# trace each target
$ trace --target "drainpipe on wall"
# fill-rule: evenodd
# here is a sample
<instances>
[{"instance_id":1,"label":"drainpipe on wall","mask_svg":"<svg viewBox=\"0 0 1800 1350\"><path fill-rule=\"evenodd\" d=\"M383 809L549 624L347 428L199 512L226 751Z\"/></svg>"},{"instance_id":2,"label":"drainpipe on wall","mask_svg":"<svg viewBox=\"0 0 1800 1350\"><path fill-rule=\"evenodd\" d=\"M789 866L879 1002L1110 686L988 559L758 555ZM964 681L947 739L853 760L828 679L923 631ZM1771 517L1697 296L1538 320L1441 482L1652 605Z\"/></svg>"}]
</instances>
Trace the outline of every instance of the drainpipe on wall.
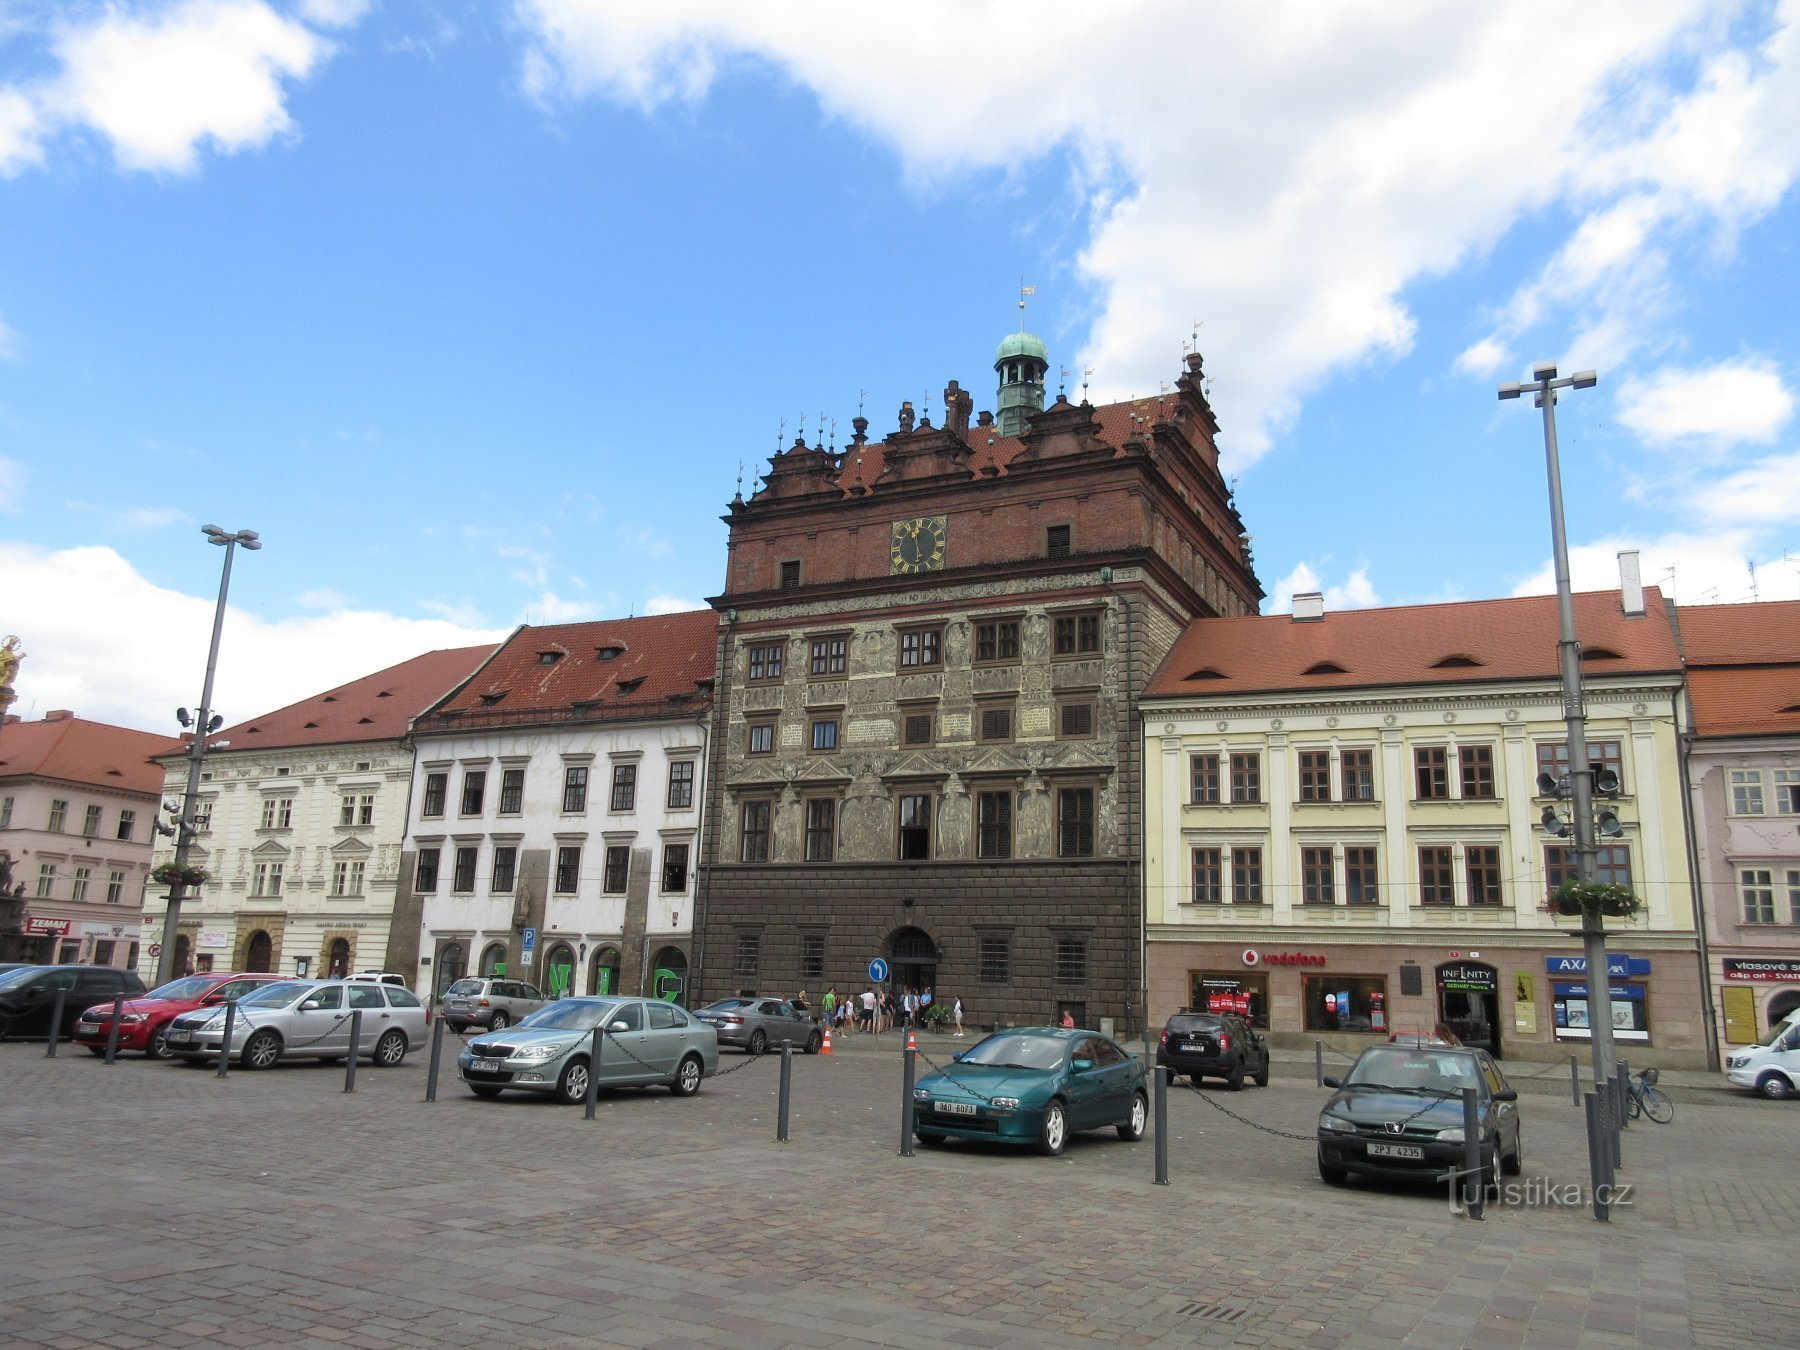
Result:
<instances>
[{"instance_id":1,"label":"drainpipe on wall","mask_svg":"<svg viewBox=\"0 0 1800 1350\"><path fill-rule=\"evenodd\" d=\"M1684 841L1692 888L1691 896L1697 941L1701 996L1706 1032L1706 1050L1709 1068L1716 1072L1722 1069L1719 1018L1713 996L1704 879L1700 870L1689 761L1695 737L1691 729L1695 724L1689 683L1686 677L1687 658L1676 605L1671 599L1665 609L1683 669L1683 676L1678 697L1675 701L1678 772L1680 779ZM1682 730L1683 721L1690 730Z\"/></svg>"},{"instance_id":2,"label":"drainpipe on wall","mask_svg":"<svg viewBox=\"0 0 1800 1350\"><path fill-rule=\"evenodd\" d=\"M718 864L719 814L724 808L723 788L717 758L722 755L725 742L723 724L727 716L733 655L733 636L737 620L735 607L724 610L725 625L720 632L716 658L710 740L701 760L706 764L700 844L701 865L696 879L694 912L692 918L692 958L690 970L688 1007L697 1006L693 992L700 988L705 968L705 935L712 868ZM711 783L721 782L717 800L713 800Z\"/></svg>"}]
</instances>

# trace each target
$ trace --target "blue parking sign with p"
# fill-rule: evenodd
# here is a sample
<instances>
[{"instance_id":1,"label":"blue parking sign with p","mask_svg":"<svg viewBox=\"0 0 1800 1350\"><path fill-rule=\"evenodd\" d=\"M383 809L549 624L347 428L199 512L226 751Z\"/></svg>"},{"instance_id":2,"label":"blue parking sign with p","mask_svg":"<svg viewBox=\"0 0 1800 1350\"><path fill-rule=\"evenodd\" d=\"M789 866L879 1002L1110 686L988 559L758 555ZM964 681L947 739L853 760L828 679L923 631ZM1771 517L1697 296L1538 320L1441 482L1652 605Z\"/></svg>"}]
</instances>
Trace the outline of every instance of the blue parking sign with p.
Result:
<instances>
[{"instance_id":1,"label":"blue parking sign with p","mask_svg":"<svg viewBox=\"0 0 1800 1350\"><path fill-rule=\"evenodd\" d=\"M527 953L534 951L538 931L534 928L528 927L522 930L522 950Z\"/></svg>"}]
</instances>

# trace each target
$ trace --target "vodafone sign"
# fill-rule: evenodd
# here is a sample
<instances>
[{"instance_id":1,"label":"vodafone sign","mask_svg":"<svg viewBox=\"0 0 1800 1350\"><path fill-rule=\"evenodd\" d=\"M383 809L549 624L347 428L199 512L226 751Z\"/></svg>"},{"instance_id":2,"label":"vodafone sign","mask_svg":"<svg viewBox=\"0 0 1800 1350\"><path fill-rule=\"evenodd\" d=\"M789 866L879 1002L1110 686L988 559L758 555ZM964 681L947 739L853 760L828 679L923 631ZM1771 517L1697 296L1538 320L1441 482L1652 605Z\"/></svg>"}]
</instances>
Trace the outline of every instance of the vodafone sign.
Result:
<instances>
[{"instance_id":1,"label":"vodafone sign","mask_svg":"<svg viewBox=\"0 0 1800 1350\"><path fill-rule=\"evenodd\" d=\"M1264 964L1275 966L1324 967L1327 959L1324 954L1299 952L1282 952L1260 953L1255 949L1247 948L1240 954L1244 966L1253 968Z\"/></svg>"}]
</instances>

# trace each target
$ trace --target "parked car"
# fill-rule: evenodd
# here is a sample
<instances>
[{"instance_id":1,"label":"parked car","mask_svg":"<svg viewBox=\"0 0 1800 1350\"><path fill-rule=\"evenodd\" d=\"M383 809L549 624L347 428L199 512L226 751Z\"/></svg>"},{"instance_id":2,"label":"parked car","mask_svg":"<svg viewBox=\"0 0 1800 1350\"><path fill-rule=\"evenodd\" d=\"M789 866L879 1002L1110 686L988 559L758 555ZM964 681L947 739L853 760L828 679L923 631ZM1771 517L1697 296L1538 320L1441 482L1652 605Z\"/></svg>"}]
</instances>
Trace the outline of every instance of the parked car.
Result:
<instances>
[{"instance_id":1,"label":"parked car","mask_svg":"<svg viewBox=\"0 0 1800 1350\"><path fill-rule=\"evenodd\" d=\"M1266 1043L1246 1021L1238 1016L1185 1009L1169 1017L1159 1041L1156 1064L1187 1075L1196 1086L1207 1076L1223 1079L1232 1092L1241 1089L1247 1075L1260 1087L1266 1087L1269 1080L1269 1052Z\"/></svg>"},{"instance_id":2,"label":"parked car","mask_svg":"<svg viewBox=\"0 0 1800 1350\"><path fill-rule=\"evenodd\" d=\"M152 990L140 998L128 1000L122 1005L118 1050L140 1052L157 1059L168 1057L164 1036L169 1025L179 1014L234 1001L258 988L281 979L273 974L211 973L180 978ZM112 1004L104 1003L87 1008L75 1024L75 1040L97 1054L104 1054L112 1022Z\"/></svg>"},{"instance_id":3,"label":"parked car","mask_svg":"<svg viewBox=\"0 0 1800 1350\"><path fill-rule=\"evenodd\" d=\"M406 982L403 976L395 972L372 971L363 971L343 977L347 982L371 982L402 987L406 987Z\"/></svg>"},{"instance_id":4,"label":"parked car","mask_svg":"<svg viewBox=\"0 0 1800 1350\"><path fill-rule=\"evenodd\" d=\"M1753 1088L1765 1098L1784 1099L1800 1093L1800 1010L1796 1010L1771 1030L1765 1039L1753 1045L1731 1051L1726 1058L1726 1071L1729 1081L1737 1086Z\"/></svg>"},{"instance_id":5,"label":"parked car","mask_svg":"<svg viewBox=\"0 0 1800 1350\"><path fill-rule=\"evenodd\" d=\"M458 1074L477 1097L497 1097L505 1088L554 1094L559 1101L573 1103L584 1101L591 1071L598 1086L666 1085L676 1096L693 1096L704 1078L717 1072L718 1044L714 1029L677 1005L657 999L596 996L563 998L528 1015L517 1026L485 1033L466 1042L458 1058ZM590 1068L593 1030L605 1026L598 1069Z\"/></svg>"},{"instance_id":6,"label":"parked car","mask_svg":"<svg viewBox=\"0 0 1800 1350\"><path fill-rule=\"evenodd\" d=\"M696 1012L695 1016L715 1029L720 1044L741 1048L753 1055L759 1055L787 1039L808 1054L818 1053L824 1037L810 1010L799 1007L790 1001L766 997L734 997L719 1000Z\"/></svg>"},{"instance_id":7,"label":"parked car","mask_svg":"<svg viewBox=\"0 0 1800 1350\"><path fill-rule=\"evenodd\" d=\"M144 994L145 987L135 971L107 966L81 965L26 966L0 975L0 1036L47 1037L58 990L65 991L62 1017L58 1030L59 1037L70 1037L82 1012L91 1005L123 995L129 998Z\"/></svg>"},{"instance_id":8,"label":"parked car","mask_svg":"<svg viewBox=\"0 0 1800 1350\"><path fill-rule=\"evenodd\" d=\"M174 1018L164 1036L170 1052L194 1063L216 1058L222 1050L248 1068L265 1069L286 1058L342 1059L348 1055L354 1011L364 1012L358 1054L381 1067L397 1067L409 1051L425 1044L425 1010L418 998L405 988L370 982L308 980L283 980L256 990L237 1001L229 1048L223 1046L225 1011L222 1007L203 1008Z\"/></svg>"},{"instance_id":9,"label":"parked car","mask_svg":"<svg viewBox=\"0 0 1800 1350\"><path fill-rule=\"evenodd\" d=\"M533 985L521 981L491 977L470 977L457 980L449 986L440 1002L439 1012L446 1024L459 1033L471 1027L499 1030L518 1022L550 1000Z\"/></svg>"},{"instance_id":10,"label":"parked car","mask_svg":"<svg viewBox=\"0 0 1800 1350\"><path fill-rule=\"evenodd\" d=\"M1451 1179L1461 1176L1465 1166L1463 1088L1477 1088L1481 1141L1482 1184L1492 1184L1496 1168L1512 1177L1522 1171L1522 1135L1516 1096L1487 1052L1467 1047L1418 1047L1384 1044L1365 1049L1342 1080L1326 1076L1324 1085L1337 1089L1321 1111L1318 1127L1318 1167L1321 1178L1329 1184L1343 1184L1351 1171L1393 1177Z\"/></svg>"},{"instance_id":11,"label":"parked car","mask_svg":"<svg viewBox=\"0 0 1800 1350\"><path fill-rule=\"evenodd\" d=\"M999 1031L953 1057L953 1066L926 1075L914 1088L914 1128L919 1140L934 1146L955 1138L1033 1145L1047 1155L1061 1154L1071 1133L1112 1125L1127 1142L1143 1138L1148 1110L1144 1065L1111 1039L1084 1030L1046 1027Z\"/></svg>"}]
</instances>

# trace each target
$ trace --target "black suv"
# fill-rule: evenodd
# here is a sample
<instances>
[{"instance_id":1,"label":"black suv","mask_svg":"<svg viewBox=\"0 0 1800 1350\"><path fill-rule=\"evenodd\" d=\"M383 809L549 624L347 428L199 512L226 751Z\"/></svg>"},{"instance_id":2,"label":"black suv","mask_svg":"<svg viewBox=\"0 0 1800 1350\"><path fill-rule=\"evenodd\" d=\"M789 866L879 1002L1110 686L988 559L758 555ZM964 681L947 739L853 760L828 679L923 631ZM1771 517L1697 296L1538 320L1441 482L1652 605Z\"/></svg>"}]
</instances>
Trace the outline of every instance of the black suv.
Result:
<instances>
[{"instance_id":1,"label":"black suv","mask_svg":"<svg viewBox=\"0 0 1800 1350\"><path fill-rule=\"evenodd\" d=\"M1241 1089L1247 1075L1260 1087L1267 1086L1269 1078L1269 1052L1265 1042L1246 1021L1235 1015L1183 1009L1169 1018L1162 1033L1157 1053L1156 1064L1187 1075L1196 1085L1206 1076L1222 1078L1233 1092Z\"/></svg>"},{"instance_id":2,"label":"black suv","mask_svg":"<svg viewBox=\"0 0 1800 1350\"><path fill-rule=\"evenodd\" d=\"M59 1037L72 1037L76 1021L86 1008L113 1000L117 996L132 998L145 994L145 985L133 970L104 966L77 965L53 965L22 968L0 975L0 1036L36 1037L48 1034L57 991L64 990L65 998Z\"/></svg>"}]
</instances>

